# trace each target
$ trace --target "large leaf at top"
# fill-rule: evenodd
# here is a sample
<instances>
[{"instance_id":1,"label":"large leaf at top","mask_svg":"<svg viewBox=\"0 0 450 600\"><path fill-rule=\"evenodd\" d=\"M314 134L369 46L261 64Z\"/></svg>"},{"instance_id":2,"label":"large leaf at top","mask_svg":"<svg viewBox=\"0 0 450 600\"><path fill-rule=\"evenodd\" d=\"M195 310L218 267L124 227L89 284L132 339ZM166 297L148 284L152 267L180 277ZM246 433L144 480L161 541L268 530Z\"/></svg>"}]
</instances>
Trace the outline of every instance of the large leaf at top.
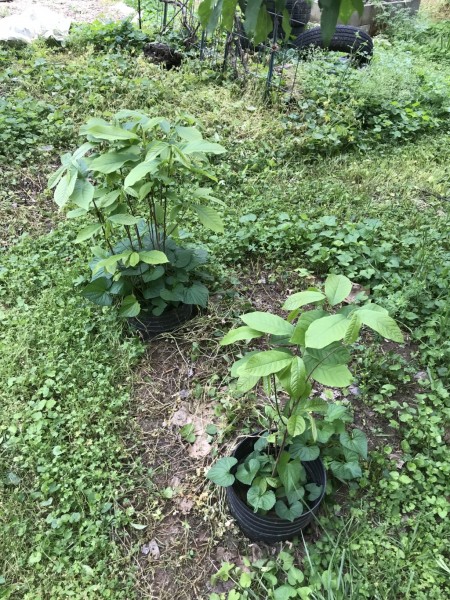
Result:
<instances>
[{"instance_id":1,"label":"large leaf at top","mask_svg":"<svg viewBox=\"0 0 450 600\"><path fill-rule=\"evenodd\" d=\"M244 27L247 34L252 35L256 30L259 14L261 8L262 0L248 0L246 5L245 12L245 16ZM263 6L264 10L266 8Z\"/></svg>"},{"instance_id":2,"label":"large leaf at top","mask_svg":"<svg viewBox=\"0 0 450 600\"><path fill-rule=\"evenodd\" d=\"M329 345L333 342L343 339L349 326L349 320L344 316L340 314L336 314L316 320L310 325L305 334L305 344L307 348L315 348L320 349Z\"/></svg>"},{"instance_id":3,"label":"large leaf at top","mask_svg":"<svg viewBox=\"0 0 450 600\"><path fill-rule=\"evenodd\" d=\"M207 478L217 485L224 487L228 487L234 483L235 479L234 475L230 472L233 467L238 463L237 459L233 457L226 457L218 460L211 468L206 475Z\"/></svg>"},{"instance_id":4,"label":"large leaf at top","mask_svg":"<svg viewBox=\"0 0 450 600\"><path fill-rule=\"evenodd\" d=\"M342 302L351 292L352 288L352 284L350 280L345 276L341 275L330 274L327 278L325 282L325 294L329 303L333 306Z\"/></svg>"},{"instance_id":5,"label":"large leaf at top","mask_svg":"<svg viewBox=\"0 0 450 600\"><path fill-rule=\"evenodd\" d=\"M156 250L151 250L149 251L140 251L139 254L140 261L144 262L144 263L152 265L156 265L163 264L169 262L168 258L164 252Z\"/></svg>"},{"instance_id":6,"label":"large leaf at top","mask_svg":"<svg viewBox=\"0 0 450 600\"><path fill-rule=\"evenodd\" d=\"M325 296L321 292L315 291L303 291L294 294L288 297L285 302L282 308L290 311L294 310L303 306L324 300Z\"/></svg>"},{"instance_id":7,"label":"large leaf at top","mask_svg":"<svg viewBox=\"0 0 450 600\"><path fill-rule=\"evenodd\" d=\"M108 174L116 171L122 168L128 161L135 161L139 158L135 152L131 151L108 152L97 157L89 164L89 169L104 174Z\"/></svg>"},{"instance_id":8,"label":"large leaf at top","mask_svg":"<svg viewBox=\"0 0 450 600\"><path fill-rule=\"evenodd\" d=\"M258 15L255 31L254 38L254 44L256 45L262 42L266 39L273 30L273 21L271 17L268 12L266 5L262 5L260 9Z\"/></svg>"},{"instance_id":9,"label":"large leaf at top","mask_svg":"<svg viewBox=\"0 0 450 600\"><path fill-rule=\"evenodd\" d=\"M292 359L292 355L288 352L275 350L271 350L267 351L261 351L254 355L238 369L238 376L245 376L260 377L269 375L280 371L291 363Z\"/></svg>"},{"instance_id":10,"label":"large leaf at top","mask_svg":"<svg viewBox=\"0 0 450 600\"><path fill-rule=\"evenodd\" d=\"M374 330L382 336L387 339L393 340L394 342L401 343L404 341L403 336L396 322L389 315L362 308L355 313L357 314L362 323Z\"/></svg>"},{"instance_id":11,"label":"large leaf at top","mask_svg":"<svg viewBox=\"0 0 450 600\"><path fill-rule=\"evenodd\" d=\"M323 42L325 46L328 46L334 34L339 15L340 5L341 0L320 0L319 5L321 9L321 20L320 22Z\"/></svg>"},{"instance_id":12,"label":"large leaf at top","mask_svg":"<svg viewBox=\"0 0 450 600\"><path fill-rule=\"evenodd\" d=\"M367 459L368 443L367 438L364 432L358 429L351 430L351 434L344 432L340 434L340 442L342 446L351 450L358 453L362 458Z\"/></svg>"},{"instance_id":13,"label":"large leaf at top","mask_svg":"<svg viewBox=\"0 0 450 600\"><path fill-rule=\"evenodd\" d=\"M91 126L85 126L83 130L85 134L86 133L96 138L97 139L113 141L120 140L136 140L140 138L134 133L128 130L122 128L109 125L95 124Z\"/></svg>"},{"instance_id":14,"label":"large leaf at top","mask_svg":"<svg viewBox=\"0 0 450 600\"><path fill-rule=\"evenodd\" d=\"M263 333L252 328L247 326L243 326L230 330L220 341L220 345L228 345L241 340L249 340L261 337Z\"/></svg>"},{"instance_id":15,"label":"large leaf at top","mask_svg":"<svg viewBox=\"0 0 450 600\"><path fill-rule=\"evenodd\" d=\"M292 335L294 330L294 326L280 317L266 312L255 311L241 316L241 320L247 325L256 330L274 335Z\"/></svg>"},{"instance_id":16,"label":"large leaf at top","mask_svg":"<svg viewBox=\"0 0 450 600\"><path fill-rule=\"evenodd\" d=\"M219 214L216 210L209 206L201 205L192 205L193 210L195 211L202 225L211 230L219 233L223 233L224 229L223 222Z\"/></svg>"}]
</instances>

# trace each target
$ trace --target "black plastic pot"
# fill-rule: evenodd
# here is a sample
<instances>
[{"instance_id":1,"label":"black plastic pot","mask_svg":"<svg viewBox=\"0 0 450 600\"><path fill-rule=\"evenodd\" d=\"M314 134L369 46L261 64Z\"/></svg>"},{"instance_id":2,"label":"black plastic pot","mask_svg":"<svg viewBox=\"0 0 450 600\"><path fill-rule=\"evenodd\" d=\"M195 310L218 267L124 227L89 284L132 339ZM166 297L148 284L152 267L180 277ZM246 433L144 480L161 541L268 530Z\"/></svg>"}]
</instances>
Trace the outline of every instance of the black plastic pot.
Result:
<instances>
[{"instance_id":1,"label":"black plastic pot","mask_svg":"<svg viewBox=\"0 0 450 600\"><path fill-rule=\"evenodd\" d=\"M298 535L313 519L319 508L325 493L326 481L326 472L322 460L318 459L302 462L307 474L309 482L322 486L322 494L310 504L309 510L305 510L303 514L293 521L284 520L276 516L263 516L256 513L241 499L242 485L236 481L233 485L226 488L226 494L231 514L236 520L243 533L252 541L261 541L270 544L289 540ZM246 438L234 449L233 456L241 461L252 452L255 444L260 434L256 436Z\"/></svg>"},{"instance_id":2,"label":"black plastic pot","mask_svg":"<svg viewBox=\"0 0 450 600\"><path fill-rule=\"evenodd\" d=\"M130 325L134 330L138 331L144 340L149 340L162 333L173 331L196 315L198 313L193 305L185 304L181 304L177 307L158 316L149 315L142 311L137 317L129 318L128 321Z\"/></svg>"}]
</instances>

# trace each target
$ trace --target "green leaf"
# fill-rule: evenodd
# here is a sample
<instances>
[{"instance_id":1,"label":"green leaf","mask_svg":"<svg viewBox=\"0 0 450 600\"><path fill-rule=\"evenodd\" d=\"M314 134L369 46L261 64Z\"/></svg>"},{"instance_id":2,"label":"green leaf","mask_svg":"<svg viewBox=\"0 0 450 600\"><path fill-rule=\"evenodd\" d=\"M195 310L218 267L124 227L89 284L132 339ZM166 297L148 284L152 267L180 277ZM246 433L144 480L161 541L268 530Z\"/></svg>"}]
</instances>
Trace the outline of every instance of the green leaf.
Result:
<instances>
[{"instance_id":1,"label":"green leaf","mask_svg":"<svg viewBox=\"0 0 450 600\"><path fill-rule=\"evenodd\" d=\"M125 225L129 226L137 224L141 221L141 217L135 217L129 214L124 213L121 213L108 216L108 220L114 224Z\"/></svg>"},{"instance_id":2,"label":"green leaf","mask_svg":"<svg viewBox=\"0 0 450 600\"><path fill-rule=\"evenodd\" d=\"M307 370L312 378L323 385L331 387L346 387L352 383L354 379L352 374L346 365L317 365L317 362L310 362L309 357L305 354L304 359Z\"/></svg>"},{"instance_id":3,"label":"green leaf","mask_svg":"<svg viewBox=\"0 0 450 600\"><path fill-rule=\"evenodd\" d=\"M284 584L279 587L275 588L274 593L274 600L288 600L291 598L297 598L297 593L296 589L291 586L287 584Z\"/></svg>"},{"instance_id":4,"label":"green leaf","mask_svg":"<svg viewBox=\"0 0 450 600\"><path fill-rule=\"evenodd\" d=\"M94 303L103 306L108 306L112 305L113 299L109 291L111 284L110 280L105 278L99 277L87 285L82 291L82 295Z\"/></svg>"},{"instance_id":5,"label":"green leaf","mask_svg":"<svg viewBox=\"0 0 450 600\"><path fill-rule=\"evenodd\" d=\"M309 492L308 496L308 500L312 502L313 501L320 497L320 496L322 492L322 485L318 485L315 483L310 483L305 486L307 491Z\"/></svg>"},{"instance_id":6,"label":"green leaf","mask_svg":"<svg viewBox=\"0 0 450 600\"><path fill-rule=\"evenodd\" d=\"M254 388L259 381L260 377L246 376L239 376L235 384L236 391L241 393L245 393L249 391Z\"/></svg>"},{"instance_id":7,"label":"green leaf","mask_svg":"<svg viewBox=\"0 0 450 600\"><path fill-rule=\"evenodd\" d=\"M120 140L138 140L139 138L136 134L128 130L118 127L107 125L95 124L91 126L88 125L84 130L84 132L98 139L105 140L113 141Z\"/></svg>"},{"instance_id":8,"label":"green leaf","mask_svg":"<svg viewBox=\"0 0 450 600\"><path fill-rule=\"evenodd\" d=\"M226 149L218 143L214 143L201 139L189 142L181 148L183 153L187 155L195 153L215 154L216 155L225 153Z\"/></svg>"},{"instance_id":9,"label":"green leaf","mask_svg":"<svg viewBox=\"0 0 450 600\"><path fill-rule=\"evenodd\" d=\"M325 46L327 48L334 34L338 20L340 3L335 0L321 0L321 20L320 22L322 37Z\"/></svg>"},{"instance_id":10,"label":"green leaf","mask_svg":"<svg viewBox=\"0 0 450 600\"><path fill-rule=\"evenodd\" d=\"M276 502L276 498L274 493L271 489L264 492L257 486L253 486L248 489L247 495L247 500L248 504L254 508L254 512L261 510L267 511L274 507Z\"/></svg>"},{"instance_id":11,"label":"green leaf","mask_svg":"<svg viewBox=\"0 0 450 600\"><path fill-rule=\"evenodd\" d=\"M256 330L274 335L292 335L294 329L293 325L280 317L266 312L255 311L241 316L241 320L247 325Z\"/></svg>"},{"instance_id":12,"label":"green leaf","mask_svg":"<svg viewBox=\"0 0 450 600\"><path fill-rule=\"evenodd\" d=\"M288 420L287 424L287 428L288 432L291 436L296 436L300 435L305 431L306 427L306 423L304 418L299 415L292 415Z\"/></svg>"},{"instance_id":13,"label":"green leaf","mask_svg":"<svg viewBox=\"0 0 450 600\"><path fill-rule=\"evenodd\" d=\"M254 479L260 468L260 462L256 459L251 459L247 462L239 465L236 474L236 479L243 483L247 485L251 485Z\"/></svg>"},{"instance_id":14,"label":"green leaf","mask_svg":"<svg viewBox=\"0 0 450 600\"><path fill-rule=\"evenodd\" d=\"M124 188L128 188L132 186L137 182L142 180L149 174L154 174L158 169L158 162L154 160L142 162L134 167L128 174L124 182Z\"/></svg>"},{"instance_id":15,"label":"green leaf","mask_svg":"<svg viewBox=\"0 0 450 600\"><path fill-rule=\"evenodd\" d=\"M355 10L355 8L353 4L353 0L340 0L340 4L339 19L344 23L348 23L349 20Z\"/></svg>"},{"instance_id":16,"label":"green leaf","mask_svg":"<svg viewBox=\"0 0 450 600\"><path fill-rule=\"evenodd\" d=\"M94 195L94 187L88 180L84 179L77 179L75 183L74 189L70 197L70 201L77 205L83 210L88 211L91 205Z\"/></svg>"},{"instance_id":17,"label":"green leaf","mask_svg":"<svg viewBox=\"0 0 450 600\"><path fill-rule=\"evenodd\" d=\"M97 157L90 162L89 169L103 174L108 174L116 171L123 167L128 161L136 161L138 158L138 153L128 150L120 152L108 152Z\"/></svg>"},{"instance_id":18,"label":"green leaf","mask_svg":"<svg viewBox=\"0 0 450 600\"><path fill-rule=\"evenodd\" d=\"M316 446L306 446L302 440L297 440L295 438L289 448L290 455L294 458L298 458L302 461L311 461L317 459L320 454L320 449Z\"/></svg>"},{"instance_id":19,"label":"green leaf","mask_svg":"<svg viewBox=\"0 0 450 600\"><path fill-rule=\"evenodd\" d=\"M362 431L358 429L354 429L350 435L346 432L340 434L340 442L342 446L351 450L358 453L362 458L367 459L368 444L366 435Z\"/></svg>"},{"instance_id":20,"label":"green leaf","mask_svg":"<svg viewBox=\"0 0 450 600\"><path fill-rule=\"evenodd\" d=\"M331 471L339 480L345 481L362 477L362 472L360 467L357 462L351 462L343 463L339 461L332 461L330 464Z\"/></svg>"},{"instance_id":21,"label":"green leaf","mask_svg":"<svg viewBox=\"0 0 450 600\"><path fill-rule=\"evenodd\" d=\"M292 355L284 351L270 350L259 352L253 356L240 367L238 371L238 376L244 376L261 377L276 373L286 367L292 362Z\"/></svg>"},{"instance_id":22,"label":"green leaf","mask_svg":"<svg viewBox=\"0 0 450 600\"><path fill-rule=\"evenodd\" d=\"M303 505L298 501L293 502L288 509L284 501L278 500L275 505L275 511L278 517L285 520L292 521L301 516L303 512Z\"/></svg>"},{"instance_id":23,"label":"green leaf","mask_svg":"<svg viewBox=\"0 0 450 600\"><path fill-rule=\"evenodd\" d=\"M317 309L315 310L307 311L302 314L296 323L294 331L290 339L290 342L301 346L305 346L305 336L306 332L309 327L314 321L326 316L327 316L327 313L321 309Z\"/></svg>"},{"instance_id":24,"label":"green leaf","mask_svg":"<svg viewBox=\"0 0 450 600\"><path fill-rule=\"evenodd\" d=\"M316 348L321 349L331 344L332 342L343 339L348 328L349 321L345 316L338 314L316 319L308 328L305 335L305 344L307 348Z\"/></svg>"},{"instance_id":25,"label":"green leaf","mask_svg":"<svg viewBox=\"0 0 450 600\"><path fill-rule=\"evenodd\" d=\"M330 274L327 278L325 282L325 294L329 303L333 306L342 302L351 292L352 288L352 284L350 280L346 277L341 275Z\"/></svg>"},{"instance_id":26,"label":"green leaf","mask_svg":"<svg viewBox=\"0 0 450 600\"><path fill-rule=\"evenodd\" d=\"M223 26L226 30L231 32L233 28L234 22L234 18L238 1L239 0L224 0L223 5L222 16L222 20Z\"/></svg>"},{"instance_id":27,"label":"green leaf","mask_svg":"<svg viewBox=\"0 0 450 600\"><path fill-rule=\"evenodd\" d=\"M303 360L298 356L294 356L290 364L281 372L277 373L277 377L283 388L294 401L298 399L304 394L306 383L306 368Z\"/></svg>"},{"instance_id":28,"label":"green leaf","mask_svg":"<svg viewBox=\"0 0 450 600\"><path fill-rule=\"evenodd\" d=\"M271 17L268 13L265 3L261 7L259 11L254 35L254 44L257 45L267 39L267 38L273 29L273 22Z\"/></svg>"},{"instance_id":29,"label":"green leaf","mask_svg":"<svg viewBox=\"0 0 450 600\"><path fill-rule=\"evenodd\" d=\"M120 191L118 190L114 190L110 192L102 195L98 197L95 201L96 204L98 208L105 208L109 207L114 204L114 202L118 199L120 195Z\"/></svg>"},{"instance_id":30,"label":"green leaf","mask_svg":"<svg viewBox=\"0 0 450 600\"><path fill-rule=\"evenodd\" d=\"M155 250L149 251L140 251L139 254L140 261L141 261L147 264L154 265L164 264L169 262L168 258L164 252Z\"/></svg>"},{"instance_id":31,"label":"green leaf","mask_svg":"<svg viewBox=\"0 0 450 600\"><path fill-rule=\"evenodd\" d=\"M245 16L244 26L246 33L251 36L254 34L257 24L262 2L262 0L253 0L246 3ZM265 9L265 5L262 8Z\"/></svg>"},{"instance_id":32,"label":"green leaf","mask_svg":"<svg viewBox=\"0 0 450 600\"><path fill-rule=\"evenodd\" d=\"M197 281L196 281L189 287L185 288L184 292L183 301L186 304L196 305L201 307L206 308L208 301L209 296L209 292L205 285Z\"/></svg>"},{"instance_id":33,"label":"green leaf","mask_svg":"<svg viewBox=\"0 0 450 600\"><path fill-rule=\"evenodd\" d=\"M95 235L101 228L101 224L100 223L96 223L88 226L79 231L78 235L74 241L77 244L89 239Z\"/></svg>"},{"instance_id":34,"label":"green leaf","mask_svg":"<svg viewBox=\"0 0 450 600\"><path fill-rule=\"evenodd\" d=\"M330 404L327 413L325 417L326 421L331 422L340 419L340 420L348 416L348 411L347 407L341 405L335 404Z\"/></svg>"},{"instance_id":35,"label":"green leaf","mask_svg":"<svg viewBox=\"0 0 450 600\"><path fill-rule=\"evenodd\" d=\"M55 189L54 196L54 200L57 205L61 208L67 203L69 199L73 192L78 176L78 172L75 168L71 170L68 170L66 174L61 178L58 184Z\"/></svg>"},{"instance_id":36,"label":"green leaf","mask_svg":"<svg viewBox=\"0 0 450 600\"><path fill-rule=\"evenodd\" d=\"M190 423L187 424L180 428L180 434L182 438L183 439L189 443L194 443L196 439L195 432L194 434L195 428L194 424Z\"/></svg>"},{"instance_id":37,"label":"green leaf","mask_svg":"<svg viewBox=\"0 0 450 600\"><path fill-rule=\"evenodd\" d=\"M393 342L401 343L404 341L403 336L396 322L388 315L377 311L369 310L365 307L358 310L356 314L357 314L362 323L366 325L378 333L383 337L395 341Z\"/></svg>"},{"instance_id":38,"label":"green leaf","mask_svg":"<svg viewBox=\"0 0 450 600\"><path fill-rule=\"evenodd\" d=\"M357 312L354 312L350 318L349 325L344 337L344 344L352 344L358 339L360 330L362 324Z\"/></svg>"},{"instance_id":39,"label":"green leaf","mask_svg":"<svg viewBox=\"0 0 450 600\"><path fill-rule=\"evenodd\" d=\"M223 233L224 229L222 220L219 214L216 210L211 207L203 205L192 205L193 210L195 211L202 225L211 230L218 233Z\"/></svg>"},{"instance_id":40,"label":"green leaf","mask_svg":"<svg viewBox=\"0 0 450 600\"><path fill-rule=\"evenodd\" d=\"M195 141L203 139L202 133L195 127L176 126L176 131L181 138L186 141Z\"/></svg>"},{"instance_id":41,"label":"green leaf","mask_svg":"<svg viewBox=\"0 0 450 600\"><path fill-rule=\"evenodd\" d=\"M135 317L140 313L140 305L135 296L133 295L129 295L124 298L122 302L118 312L119 316L126 318Z\"/></svg>"},{"instance_id":42,"label":"green leaf","mask_svg":"<svg viewBox=\"0 0 450 600\"><path fill-rule=\"evenodd\" d=\"M301 480L304 476L304 468L299 459L291 459L289 452L283 451L278 462L277 469L278 475L286 491L289 492L295 490Z\"/></svg>"},{"instance_id":43,"label":"green leaf","mask_svg":"<svg viewBox=\"0 0 450 600\"><path fill-rule=\"evenodd\" d=\"M306 305L321 301L326 297L321 292L313 291L303 291L292 295L288 297L284 304L282 308L290 311L295 310Z\"/></svg>"},{"instance_id":44,"label":"green leaf","mask_svg":"<svg viewBox=\"0 0 450 600\"><path fill-rule=\"evenodd\" d=\"M227 487L233 484L236 478L230 472L233 467L238 463L237 459L233 457L226 457L218 460L211 469L210 468L206 476L206 477L214 483L222 487Z\"/></svg>"},{"instance_id":45,"label":"green leaf","mask_svg":"<svg viewBox=\"0 0 450 600\"><path fill-rule=\"evenodd\" d=\"M220 345L228 345L240 340L249 340L261 337L263 333L247 326L243 326L230 330L220 341Z\"/></svg>"}]
</instances>

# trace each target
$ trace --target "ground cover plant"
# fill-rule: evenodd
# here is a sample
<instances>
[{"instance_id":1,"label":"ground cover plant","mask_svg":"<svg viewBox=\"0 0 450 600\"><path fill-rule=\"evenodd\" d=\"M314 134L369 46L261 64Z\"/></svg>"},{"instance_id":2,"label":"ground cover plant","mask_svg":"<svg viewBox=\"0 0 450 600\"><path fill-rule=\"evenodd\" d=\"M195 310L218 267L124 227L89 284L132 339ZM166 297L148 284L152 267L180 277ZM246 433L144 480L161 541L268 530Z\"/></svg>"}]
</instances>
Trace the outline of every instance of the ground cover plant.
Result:
<instances>
[{"instance_id":1,"label":"ground cover plant","mask_svg":"<svg viewBox=\"0 0 450 600\"><path fill-rule=\"evenodd\" d=\"M0 200L2 211L0 270L1 421L0 428L0 515L1 541L0 596L7 598L237 598L410 598L439 600L449 595L448 513L449 509L449 254L448 241L450 183L448 129L444 98L449 76L447 60L436 51L434 36L396 32L376 41L373 68L343 75L330 68L327 56L304 65L304 83L292 107L263 104L254 88L201 69L196 61L184 63L180 70L163 71L135 51L108 47L103 51L76 44L60 49L37 44L23 49L0 48ZM214 461L232 451L236 438L268 425L271 419L259 390L243 394L233 386L227 367L248 349L244 340L233 350L218 343L241 315L253 311L276 312L288 294L324 283L327 273L343 273L395 317L405 336L405 344L394 348L375 333L369 344L357 347L352 365L355 383L332 393L316 386L316 398L345 406L357 428L368 436L368 459L361 464L362 477L326 500L320 519L292 546L248 545L204 476ZM92 116L109 121L121 109L192 120L206 138L228 149L215 165L214 195L225 200L224 234L206 233L195 218L186 221L185 243L200 242L208 249L215 281L208 312L177 333L145 345L128 331L113 311L90 304L81 293L89 278L89 247L73 244L80 227L56 212L46 178L58 168L61 154L74 151L82 142L78 129ZM340 95L327 96L326 81L337 89L342 76ZM335 133L340 120L353 132ZM428 21L428 32L448 26ZM98 26L92 28L92 41L98 40ZM347 105L354 98L355 112Z\"/></svg>"}]
</instances>

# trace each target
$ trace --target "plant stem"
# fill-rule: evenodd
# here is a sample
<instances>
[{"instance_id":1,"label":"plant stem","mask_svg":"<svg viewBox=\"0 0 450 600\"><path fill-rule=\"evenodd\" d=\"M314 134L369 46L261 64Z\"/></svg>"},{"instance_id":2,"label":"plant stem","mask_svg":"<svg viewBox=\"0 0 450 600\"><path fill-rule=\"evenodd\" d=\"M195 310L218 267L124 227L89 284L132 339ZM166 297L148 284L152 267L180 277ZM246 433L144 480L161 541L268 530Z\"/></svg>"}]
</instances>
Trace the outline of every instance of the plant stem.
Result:
<instances>
[{"instance_id":1,"label":"plant stem","mask_svg":"<svg viewBox=\"0 0 450 600\"><path fill-rule=\"evenodd\" d=\"M112 246L107 236L106 231L104 224L104 220L102 215L96 204L94 199L93 198L93 203L98 220L101 225L104 237L105 240L109 248L112 255L114 255L115 254Z\"/></svg>"}]
</instances>

